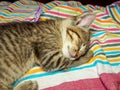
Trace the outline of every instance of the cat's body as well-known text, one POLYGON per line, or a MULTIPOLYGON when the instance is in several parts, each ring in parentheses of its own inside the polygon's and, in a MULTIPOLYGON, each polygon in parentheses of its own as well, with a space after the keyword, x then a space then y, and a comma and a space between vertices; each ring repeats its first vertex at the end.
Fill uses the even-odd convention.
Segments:
MULTIPOLYGON (((79 25, 80 20, 76 17, 72 17, 72 18, 42 21, 32 23, 30 22, 14 23, 10 23, 6 25, 1 25, 0 28, 0 90, 11 90, 13 89, 8 89, 11 84, 17 80, 34 65, 37 64, 44 68, 44 70, 48 71, 52 71, 57 70, 66 69, 72 66, 79 65, 82 63, 87 61, 90 59, 91 55, 84 61, 83 62, 79 61, 80 63, 78 64, 78 60, 77 63, 71 64, 75 61, 71 61, 77 59, 81 60, 78 58, 83 55, 88 48, 89 44, 89 31, 83 31, 84 27, 79 28, 76 24, 79 25)), ((26 82, 25 84, 18 89, 15 90, 37 90, 37 84, 32 82, 26 82), (27 88, 23 88, 26 86, 32 83, 31 87, 27 88)), ((92 16, 94 14, 87 14, 92 16)), ((91 20, 91 22, 87 24, 92 24, 90 23, 94 20, 91 20)))

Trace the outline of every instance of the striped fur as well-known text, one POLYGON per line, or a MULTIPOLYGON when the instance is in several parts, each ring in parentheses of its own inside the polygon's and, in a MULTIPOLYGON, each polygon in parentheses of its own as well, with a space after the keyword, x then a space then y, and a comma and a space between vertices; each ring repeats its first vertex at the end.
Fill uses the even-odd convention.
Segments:
MULTIPOLYGON (((81 15, 81 17, 75 17, 64 19, 51 20, 34 22, 11 23, 5 25, 1 25, 0 28, 0 90, 13 90, 11 85, 14 82, 18 79, 35 64, 37 64, 41 66, 44 70, 49 71, 59 70, 63 69, 67 69, 72 66, 76 66, 81 64, 87 61, 91 58, 92 55, 90 53, 84 61, 82 61, 78 58, 82 55, 83 55, 88 48, 89 42, 89 31, 90 30, 86 31, 88 28, 79 27, 75 24, 80 24, 76 21, 80 19, 81 23, 82 22, 81 18, 87 17, 85 16, 89 14, 84 14, 86 15, 81 15), (68 42, 67 45, 70 45, 68 44, 69 42, 71 46, 67 47, 69 51, 66 53, 71 54, 66 57, 66 55, 64 55, 64 49, 66 49, 66 47, 64 48, 66 42, 68 42), (77 63, 72 63, 75 62, 71 60, 71 57, 73 57, 74 53, 79 52, 79 50, 81 51, 80 55, 74 56, 74 59, 78 59, 79 60, 75 61, 77 63), (74 51, 74 47, 76 49, 77 47, 77 51, 74 51), (84 49, 80 49, 83 48, 84 46, 84 49), (66 32, 68 31, 69 33, 66 32)), ((37 83, 35 82, 28 81, 21 86, 14 90, 37 90, 37 83), (32 85, 29 87, 25 87, 29 85, 32 85)))

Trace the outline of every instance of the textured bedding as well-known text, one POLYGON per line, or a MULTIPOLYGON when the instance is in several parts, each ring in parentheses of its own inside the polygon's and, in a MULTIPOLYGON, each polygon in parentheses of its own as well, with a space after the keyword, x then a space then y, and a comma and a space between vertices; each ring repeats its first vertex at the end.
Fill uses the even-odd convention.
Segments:
POLYGON ((93 51, 94 55, 90 60, 90 61, 80 66, 72 68, 66 72, 62 71, 46 72, 40 67, 39 66, 35 66, 30 70, 21 78, 13 84, 15 88, 16 87, 21 83, 25 81, 26 80, 34 80, 38 82, 39 86, 39 90, 91 90, 120 90, 120 1, 118 1, 109 5, 105 7, 100 6, 96 5, 92 5, 88 4, 89 5, 83 5, 79 2, 73 1, 56 1, 50 2, 46 4, 41 3, 30 0, 21 0, 13 3, 5 2, 0 2, 0 24, 3 24, 14 21, 19 22, 23 21, 27 21, 34 22, 38 20, 43 20, 47 19, 60 17, 61 18, 65 18, 70 16, 79 15, 84 12, 88 12, 86 11, 92 12, 96 14, 96 19, 92 25, 91 26, 91 31, 90 29, 91 37, 91 42, 90 47, 89 49, 93 51))

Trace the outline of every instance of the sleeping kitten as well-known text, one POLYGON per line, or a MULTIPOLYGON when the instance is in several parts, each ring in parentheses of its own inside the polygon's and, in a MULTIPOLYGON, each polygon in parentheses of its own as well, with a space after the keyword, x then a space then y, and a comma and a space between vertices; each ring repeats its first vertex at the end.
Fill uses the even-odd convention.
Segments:
MULTIPOLYGON (((72 67, 77 66, 86 62, 92 57, 92 52, 88 52, 84 57, 85 52, 88 50, 90 38, 89 37, 89 27, 94 20, 95 19, 95 15, 91 13, 86 13, 79 16, 70 17, 65 19, 60 19, 43 21, 33 22, 12 23, 10 23, 6 25, 1 25, 0 28, 0 90, 13 90, 13 89, 12 84, 17 80, 35 64, 37 64, 41 66, 45 71, 50 71, 66 69, 72 67), (80 58, 84 59, 86 60, 80 60, 82 59, 80 58)), ((15 89, 14 90, 37 90, 37 83, 32 81, 25 81, 27 82, 23 83, 15 89)))

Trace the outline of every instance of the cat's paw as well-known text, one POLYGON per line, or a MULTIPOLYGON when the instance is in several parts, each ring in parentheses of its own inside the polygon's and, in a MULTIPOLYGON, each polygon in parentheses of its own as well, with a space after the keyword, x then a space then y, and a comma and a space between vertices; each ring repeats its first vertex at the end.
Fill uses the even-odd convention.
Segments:
POLYGON ((93 52, 92 51, 88 51, 84 56, 82 56, 76 60, 72 61, 71 65, 70 66, 70 67, 74 67, 79 66, 88 62, 93 56, 93 52))
POLYGON ((43 66, 44 71, 47 71, 48 72, 60 70, 66 71, 70 70, 69 69, 70 64, 71 66, 72 60, 67 59, 69 58, 61 57, 62 58, 60 62, 56 65, 56 62, 58 61, 54 61, 50 64, 46 66, 43 66))
POLYGON ((93 56, 93 52, 90 50, 89 50, 84 57, 92 58, 93 56))
POLYGON ((28 80, 30 81, 26 81, 24 82, 14 89, 15 90, 38 90, 38 85, 36 81, 34 81, 28 80))

